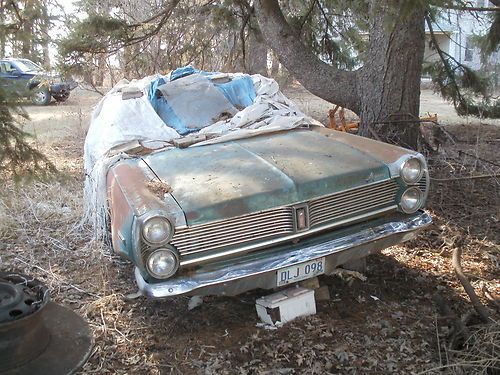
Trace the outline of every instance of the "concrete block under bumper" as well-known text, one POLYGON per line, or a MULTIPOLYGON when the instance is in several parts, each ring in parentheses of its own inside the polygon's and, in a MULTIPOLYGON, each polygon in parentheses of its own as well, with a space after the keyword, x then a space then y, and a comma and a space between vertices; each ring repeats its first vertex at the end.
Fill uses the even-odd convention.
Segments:
POLYGON ((316 306, 315 302, 314 291, 309 289, 292 287, 286 290, 262 297, 256 300, 256 310, 259 317, 263 323, 274 326, 280 326, 299 317, 304 316, 312 315, 316 314, 316 306))
POLYGON ((349 261, 358 259, 386 248, 413 238, 416 233, 430 224, 433 220, 427 213, 420 211, 415 214, 398 220, 385 222, 377 225, 360 228, 353 227, 351 231, 339 237, 311 244, 298 244, 285 251, 264 253, 260 256, 244 262, 223 265, 213 268, 201 268, 187 275, 182 275, 157 283, 150 283, 146 282, 136 267, 135 273, 136 281, 141 292, 148 297, 159 298, 186 294, 193 295, 235 295, 245 291, 258 288, 269 289, 276 287, 277 270, 319 258, 325 257, 325 273, 329 274, 337 267, 349 261))

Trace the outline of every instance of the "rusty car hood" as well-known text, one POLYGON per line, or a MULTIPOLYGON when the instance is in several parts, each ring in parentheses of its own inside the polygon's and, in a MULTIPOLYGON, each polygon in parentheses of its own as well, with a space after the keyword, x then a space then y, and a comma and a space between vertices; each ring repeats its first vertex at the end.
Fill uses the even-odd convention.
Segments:
POLYGON ((310 130, 296 130, 216 144, 164 151, 145 156, 143 159, 161 180, 169 184, 172 189, 171 193, 184 212, 188 225, 196 225, 305 201, 310 199, 389 178, 389 170, 383 162, 360 150, 310 130))

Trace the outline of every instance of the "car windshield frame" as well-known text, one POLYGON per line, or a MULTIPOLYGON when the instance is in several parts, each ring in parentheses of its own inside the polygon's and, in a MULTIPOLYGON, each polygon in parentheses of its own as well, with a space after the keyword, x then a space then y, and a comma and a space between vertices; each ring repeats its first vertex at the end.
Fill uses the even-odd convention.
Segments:
POLYGON ((13 61, 17 68, 23 72, 39 72, 43 70, 41 66, 38 65, 30 60, 26 59, 19 59, 13 61))

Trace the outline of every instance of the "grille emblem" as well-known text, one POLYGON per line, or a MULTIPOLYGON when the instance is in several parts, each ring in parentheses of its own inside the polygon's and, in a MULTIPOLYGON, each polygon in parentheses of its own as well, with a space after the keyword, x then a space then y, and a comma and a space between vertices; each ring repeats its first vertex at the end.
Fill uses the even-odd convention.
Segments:
POLYGON ((294 208, 295 230, 298 232, 303 231, 309 229, 309 213, 308 206, 306 205, 303 205, 299 206, 295 206, 294 208))

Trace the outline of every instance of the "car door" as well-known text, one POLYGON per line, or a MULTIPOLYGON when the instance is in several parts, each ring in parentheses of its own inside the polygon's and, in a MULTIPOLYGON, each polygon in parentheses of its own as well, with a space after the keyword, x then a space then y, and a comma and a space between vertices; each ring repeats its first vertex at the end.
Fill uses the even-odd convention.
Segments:
POLYGON ((0 63, 0 86, 8 96, 9 95, 18 94, 16 95, 24 96, 28 95, 28 81, 33 77, 30 75, 24 74, 15 64, 10 61, 2 60, 0 63))

